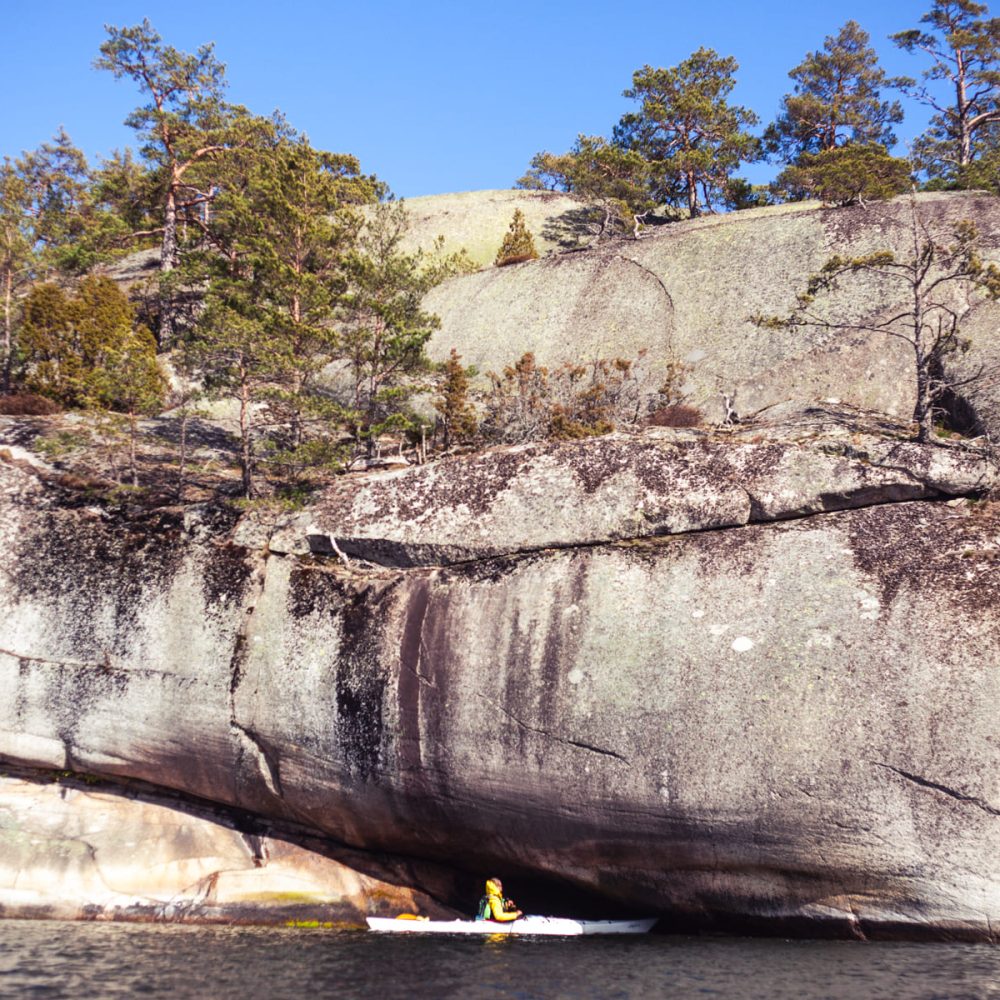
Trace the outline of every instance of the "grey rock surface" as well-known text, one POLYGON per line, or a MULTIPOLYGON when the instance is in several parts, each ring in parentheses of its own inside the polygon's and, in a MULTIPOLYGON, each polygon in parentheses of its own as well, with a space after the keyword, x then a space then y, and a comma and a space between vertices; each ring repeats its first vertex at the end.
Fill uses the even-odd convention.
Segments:
MULTIPOLYGON (((887 249, 906 255, 912 244, 910 199, 904 198, 862 207, 827 209, 810 202, 703 218, 660 227, 637 241, 624 240, 586 251, 558 255, 508 268, 492 268, 447 282, 429 293, 425 305, 443 320, 429 347, 434 358, 444 360, 452 347, 481 371, 499 371, 529 350, 544 364, 635 355, 647 348, 651 358, 677 357, 691 365, 687 386, 691 401, 714 420, 723 414, 722 394, 728 395, 741 415, 790 399, 805 403, 829 398, 908 419, 912 415, 914 382, 910 350, 901 341, 848 328, 833 330, 761 330, 748 322, 751 315, 788 315, 807 280, 832 254, 857 255, 887 249)), ((944 240, 957 220, 976 222, 990 255, 997 258, 1000 241, 1000 200, 978 193, 936 193, 917 196, 917 209, 929 228, 944 240)), ((888 315, 901 301, 902 290, 871 279, 852 281, 847 292, 848 312, 862 320, 888 315)), ((996 324, 970 324, 971 360, 997 354, 996 324)), ((989 429, 1000 430, 1000 415, 989 406, 981 415, 989 429)), ((836 317, 835 303, 828 304, 828 316, 836 317)))
MULTIPOLYGON (((991 939, 1000 910, 1000 880, 993 861, 1000 846, 1000 766, 995 709, 1000 692, 1000 514, 995 503, 939 498, 965 489, 974 474, 950 450, 906 451, 909 480, 881 466, 788 440, 780 453, 753 452, 753 441, 735 443, 725 475, 761 490, 777 468, 797 489, 773 508, 807 517, 747 525, 726 492, 708 530, 690 530, 692 505, 659 511, 659 528, 683 533, 626 537, 619 521, 579 507, 591 541, 525 551, 512 533, 507 554, 400 568, 358 566, 258 538, 235 545, 226 519, 156 512, 126 517, 44 487, 31 469, 0 462, 0 543, 10 557, 0 563, 0 759, 20 766, 134 780, 296 828, 368 855, 397 859, 413 887, 455 906, 469 905, 440 872, 504 874, 537 909, 557 910, 575 890, 608 908, 664 914, 678 928, 718 927, 786 933, 991 939), (871 488, 877 505, 831 512, 823 492, 860 495, 871 488)), ((477 493, 485 510, 501 501, 480 458, 445 463, 414 493, 409 519, 432 525, 446 477, 477 493)), ((610 441, 589 455, 638 498, 646 446, 670 450, 668 441, 610 441)), ((518 451, 515 472, 559 490, 558 458, 572 470, 583 451, 518 451)), ((675 455, 661 462, 683 502, 685 467, 675 455)), ((539 517, 525 488, 523 525, 539 517)))
POLYGON ((996 468, 979 452, 957 446, 921 445, 905 439, 901 428, 869 423, 842 410, 827 409, 805 414, 792 424, 747 429, 725 434, 658 429, 565 442, 545 442, 496 449, 374 476, 342 477, 311 507, 272 532, 269 543, 271 553, 340 553, 388 566, 414 566, 460 562, 540 549, 579 546, 746 525, 900 500, 962 495, 985 491, 995 482, 996 468))

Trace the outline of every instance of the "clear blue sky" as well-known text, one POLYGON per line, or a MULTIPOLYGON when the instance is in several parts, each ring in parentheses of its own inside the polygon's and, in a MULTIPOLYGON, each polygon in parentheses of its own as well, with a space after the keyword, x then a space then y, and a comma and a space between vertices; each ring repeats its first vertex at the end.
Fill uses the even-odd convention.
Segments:
MULTIPOLYGON (((740 62, 735 100, 754 109, 766 123, 791 85, 786 73, 851 17, 867 29, 889 75, 918 75, 924 64, 898 50, 886 39, 890 33, 916 26, 930 0, 845 0, 822 4, 804 0, 666 0, 630 2, 480 2, 476 0, 373 0, 351 3, 332 0, 140 3, 117 0, 8 0, 0 78, 0 155, 37 147, 62 124, 89 156, 134 143, 122 120, 139 99, 131 84, 90 68, 104 35, 103 24, 132 25, 147 16, 168 43, 189 52, 209 40, 227 66, 231 98, 262 114, 278 108, 319 147, 358 155, 365 170, 378 173, 401 197, 511 186, 537 150, 566 151, 580 132, 606 135, 630 103, 620 95, 638 66, 672 66, 703 45, 740 62)), ((922 108, 907 106, 907 120, 899 131, 902 140, 920 133, 927 118, 922 108)), ((758 181, 771 172, 759 166, 748 173, 758 181)))

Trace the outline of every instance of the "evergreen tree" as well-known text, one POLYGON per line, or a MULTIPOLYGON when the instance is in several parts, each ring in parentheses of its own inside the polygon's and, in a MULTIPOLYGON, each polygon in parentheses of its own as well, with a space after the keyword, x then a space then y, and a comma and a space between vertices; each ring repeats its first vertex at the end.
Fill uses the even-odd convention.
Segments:
POLYGON ((6 158, 0 168, 0 280, 2 284, 3 312, 2 370, 0 374, 0 387, 5 392, 10 391, 16 346, 15 323, 16 296, 23 286, 31 280, 33 260, 36 242, 30 210, 31 206, 30 185, 21 164, 6 158))
POLYGON ((241 492, 248 499, 255 495, 257 462, 254 449, 259 405, 267 393, 278 383, 287 364, 288 343, 274 334, 256 297, 252 283, 234 262, 229 275, 217 277, 211 284, 194 338, 183 346, 182 367, 200 381, 208 395, 237 401, 239 409, 241 492))
POLYGON ((69 297, 55 284, 41 283, 34 286, 25 301, 20 345, 27 373, 26 382, 30 389, 55 400, 68 407, 112 405, 103 388, 108 379, 108 370, 114 367, 114 358, 133 335, 135 324, 134 309, 120 288, 107 277, 92 275, 83 279, 75 295, 69 297))
POLYGON ((32 287, 23 304, 19 347, 27 369, 26 383, 32 391, 69 405, 78 405, 85 396, 82 356, 74 339, 72 324, 73 315, 69 299, 59 286, 51 283, 39 283, 32 287))
POLYGON ((60 129, 51 141, 15 160, 6 157, 0 168, 0 285, 3 303, 2 364, 0 382, 4 391, 10 390, 17 353, 17 299, 35 281, 51 275, 54 270, 71 266, 72 260, 83 260, 92 228, 92 208, 88 193, 89 171, 84 156, 72 143, 64 130, 60 129))
POLYGON ((758 158, 758 141, 745 130, 759 121, 751 110, 728 103, 738 65, 732 57, 720 57, 714 50, 701 48, 676 67, 655 69, 647 65, 633 74, 633 86, 623 94, 641 103, 639 111, 623 117, 616 129, 616 144, 637 153, 649 164, 652 198, 658 203, 685 204, 691 217, 699 215, 703 205, 711 211, 714 198, 722 196, 728 179, 741 162, 758 158))
POLYGON ((219 191, 212 165, 230 150, 256 142, 273 131, 273 125, 250 116, 245 109, 224 102, 224 65, 215 57, 213 44, 204 45, 192 56, 165 44, 146 18, 141 24, 131 27, 106 26, 109 37, 102 45, 94 67, 110 71, 117 80, 126 77, 135 82, 148 102, 135 109, 125 121, 143 139, 142 155, 159 177, 160 199, 157 228, 161 235, 160 271, 163 282, 159 336, 162 347, 173 341, 175 317, 170 294, 170 276, 178 262, 178 225, 184 218, 195 226, 204 225, 207 208, 219 191))
POLYGON ((629 230, 637 236, 643 217, 656 207, 649 190, 649 165, 638 151, 624 148, 601 137, 580 135, 572 149, 566 154, 539 153, 532 160, 528 172, 516 183, 520 188, 560 190, 573 194, 586 204, 594 206, 592 225, 595 243, 606 236, 629 230))
POLYGON ((440 417, 444 435, 444 446, 447 450, 453 441, 467 440, 475 434, 477 423, 475 411, 469 400, 469 389, 470 385, 469 372, 461 363, 461 357, 453 347, 444 366, 444 381, 439 398, 435 400, 434 405, 440 417))
POLYGON ((133 486, 139 486, 136 456, 138 432, 138 416, 156 414, 162 406, 168 389, 168 381, 157 358, 155 338, 146 327, 140 326, 123 332, 107 350, 103 365, 95 371, 92 379, 93 393, 99 405, 127 415, 129 445, 128 450, 130 479, 133 486))
POLYGON ((869 45, 869 35, 852 19, 842 27, 837 35, 826 37, 822 51, 808 53, 802 63, 790 71, 789 75, 795 84, 793 93, 784 95, 780 117, 765 130, 764 140, 768 151, 796 163, 801 156, 824 153, 848 143, 875 144, 888 148, 896 142, 891 127, 903 120, 903 112, 899 102, 881 100, 881 89, 894 84, 879 66, 877 53, 869 45))
POLYGON ((315 150, 304 137, 294 137, 237 158, 237 162, 246 161, 246 177, 226 186, 216 205, 215 243, 202 258, 209 272, 223 270, 229 282, 234 262, 271 341, 281 344, 282 371, 272 370, 272 384, 265 401, 271 423, 282 427, 280 446, 285 453, 306 445, 307 423, 338 416, 318 381, 323 368, 338 355, 340 338, 330 318, 346 287, 345 258, 355 241, 362 221, 357 206, 374 200, 379 186, 374 178, 362 176, 355 157, 315 150))
POLYGON ((494 262, 496 266, 502 266, 537 259, 538 255, 531 232, 527 228, 523 212, 519 209, 515 209, 513 219, 499 249, 494 262))
POLYGON ((851 143, 819 152, 800 154, 796 163, 781 173, 774 184, 776 190, 793 199, 815 198, 827 203, 842 206, 854 203, 864 204, 866 200, 887 199, 910 190, 912 183, 910 164, 905 160, 892 157, 883 146, 875 144, 867 145, 851 143))
POLYGON ((25 301, 21 348, 25 356, 28 388, 68 406, 115 410, 128 415, 129 467, 133 485, 138 485, 136 458, 137 416, 158 411, 168 384, 156 358, 155 341, 148 328, 136 325, 134 311, 123 292, 107 277, 91 275, 82 280, 76 294, 69 298, 56 284, 42 283, 35 285, 25 301))
POLYGON ((920 19, 929 30, 913 29, 892 35, 892 40, 903 50, 911 53, 921 51, 931 58, 931 67, 922 73, 922 84, 910 79, 899 81, 905 93, 934 110, 929 128, 915 146, 914 155, 917 162, 931 177, 963 185, 967 169, 981 154, 996 146, 992 141, 995 123, 1000 122, 1000 19, 985 17, 989 8, 972 0, 934 0, 930 11, 920 19), (938 81, 947 84, 947 99, 938 95, 932 85, 938 81))
POLYGON ((424 347, 441 320, 423 309, 422 300, 429 289, 465 266, 460 254, 436 261, 423 252, 407 253, 402 244, 410 222, 403 204, 385 201, 375 205, 361 230, 356 248, 346 258, 348 286, 338 311, 342 324, 341 354, 348 363, 352 384, 349 407, 356 441, 364 442, 370 454, 379 435, 388 431, 407 429, 411 424, 405 413, 406 404, 417 387, 417 380, 429 367, 424 347))
POLYGON ((241 463, 244 495, 254 494, 256 469, 261 461, 261 432, 267 430, 271 459, 289 469, 332 460, 337 450, 329 446, 332 431, 345 417, 319 379, 324 367, 343 356, 342 339, 332 317, 347 288, 347 257, 354 248, 362 219, 357 207, 374 199, 380 187, 374 178, 362 176, 355 157, 315 150, 305 138, 288 133, 270 145, 247 150, 230 157, 222 190, 216 201, 212 243, 190 259, 190 280, 209 282, 208 304, 186 356, 189 367, 205 381, 210 395, 236 399, 240 407, 241 463))

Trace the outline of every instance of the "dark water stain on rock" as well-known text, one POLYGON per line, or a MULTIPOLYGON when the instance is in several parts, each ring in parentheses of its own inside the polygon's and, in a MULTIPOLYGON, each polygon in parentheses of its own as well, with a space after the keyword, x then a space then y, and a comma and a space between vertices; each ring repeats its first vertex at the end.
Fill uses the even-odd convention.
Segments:
POLYGON ((375 780, 381 768, 384 731, 384 706, 388 668, 382 657, 386 629, 392 616, 390 606, 395 600, 396 586, 384 587, 366 586, 346 595, 339 612, 341 636, 340 651, 336 666, 335 696, 336 716, 336 739, 347 768, 361 781, 368 782, 375 780))
POLYGON ((210 546, 202 566, 202 594, 207 605, 232 604, 239 602, 243 597, 252 574, 256 557, 247 549, 230 544, 210 546))
POLYGON ((18 539, 11 579, 17 596, 59 608, 65 632, 71 637, 75 658, 100 660, 109 652, 124 656, 130 651, 132 636, 144 610, 146 593, 167 590, 187 551, 180 529, 179 514, 164 511, 140 520, 86 511, 46 510, 18 539), (110 607, 112 623, 106 635, 97 635, 93 627, 96 606, 110 607))
POLYGON ((1000 595, 1000 554, 995 543, 1000 529, 1000 505, 985 503, 970 511, 957 511, 939 503, 926 502, 883 506, 838 515, 847 535, 855 563, 878 587, 882 603, 889 606, 902 591, 937 594, 940 600, 959 603, 965 609, 993 610, 1000 595))
POLYGON ((420 725, 421 715, 422 687, 430 682, 424 677, 422 652, 424 643, 423 633, 429 600, 429 587, 426 579, 420 579, 409 589, 408 600, 400 642, 397 694, 399 721, 398 745, 400 766, 406 774, 412 774, 420 769, 422 762, 420 725))
POLYGON ((287 609, 296 623, 315 615, 333 616, 338 612, 343 598, 345 585, 335 571, 312 565, 306 560, 302 560, 290 571, 287 601, 287 609))

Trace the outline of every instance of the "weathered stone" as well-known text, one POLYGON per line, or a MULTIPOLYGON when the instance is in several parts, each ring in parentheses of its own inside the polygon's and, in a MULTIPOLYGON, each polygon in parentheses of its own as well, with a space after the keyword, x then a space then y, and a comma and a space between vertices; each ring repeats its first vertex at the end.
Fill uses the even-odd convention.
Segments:
MULTIPOLYGON (((140 779, 368 852, 514 878, 520 899, 534 909, 560 909, 566 897, 531 893, 539 885, 585 890, 607 907, 664 914, 679 925, 847 934, 989 938, 1000 909, 1000 881, 992 863, 1000 844, 1000 753, 993 738, 1000 685, 1000 514, 991 503, 900 502, 785 521, 526 553, 453 565, 359 572, 331 559, 246 549, 160 521, 119 523, 110 514, 60 506, 25 470, 0 465, 5 482, 0 601, 0 758, 24 765, 140 779)), ((906 453, 917 480, 958 483, 958 469, 906 453)), ((825 452, 790 445, 773 462, 820 461, 825 452)), ((458 907, 470 901, 438 885, 435 895, 458 907)), ((415 864, 408 885, 431 887, 415 864)), ((870 482, 848 463, 847 482, 870 482)))
POLYGON ((859 430, 844 421, 846 414, 833 412, 786 426, 775 425, 722 436, 690 431, 651 430, 639 435, 612 435, 572 442, 550 442, 502 448, 378 476, 341 478, 317 503, 273 532, 268 545, 273 553, 341 554, 389 566, 414 566, 460 562, 540 549, 579 546, 743 525, 900 500, 966 494, 989 489, 997 472, 980 451, 925 445, 859 430))
MULTIPOLYGON (((444 361, 452 347, 481 371, 499 371, 529 350, 545 365, 598 357, 633 356, 646 347, 652 359, 679 358, 692 365, 687 385, 691 402, 715 420, 723 415, 722 394, 728 395, 742 416, 787 399, 803 402, 832 398, 909 420, 913 409, 915 379, 911 349, 898 339, 851 330, 760 330, 750 323, 751 315, 788 315, 809 276, 834 254, 857 255, 887 249, 906 255, 912 244, 911 201, 904 198, 859 207, 826 209, 812 202, 712 216, 661 227, 637 241, 623 240, 583 252, 552 256, 512 268, 491 268, 446 282, 429 293, 424 304, 443 321, 429 344, 434 359, 444 361)), ((974 220, 988 248, 1000 243, 1000 199, 980 193, 921 193, 915 203, 930 229, 944 234, 961 219, 974 220)), ((904 290, 866 277, 845 284, 849 315, 867 319, 891 315, 903 301, 904 290)), ((970 319, 971 359, 997 353, 996 323, 979 325, 970 319)), ((831 317, 844 314, 835 297, 815 305, 831 317)), ((997 429, 1000 415, 983 401, 984 426, 997 429)))
POLYGON ((69 781, 50 775, 45 782, 0 776, 0 915, 79 919, 270 923, 309 922, 363 925, 365 915, 419 910, 444 915, 449 912, 425 895, 357 870, 375 863, 347 850, 336 852, 341 860, 322 854, 323 844, 306 841, 311 850, 246 819, 213 814, 207 805, 158 802, 133 788, 122 793, 100 780, 69 781))

